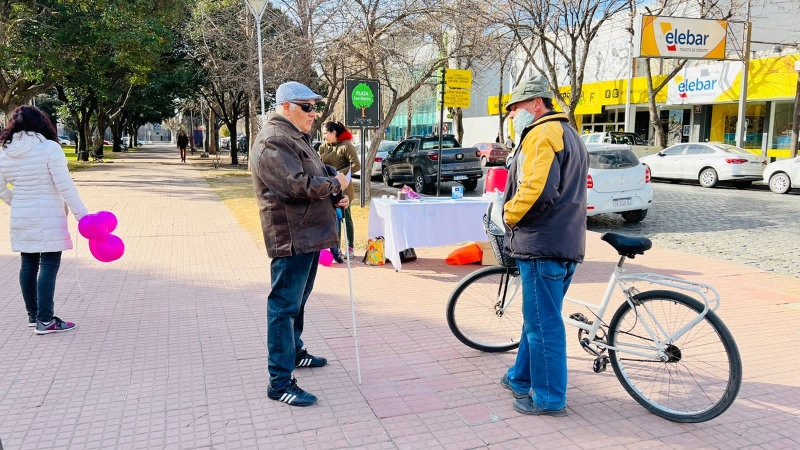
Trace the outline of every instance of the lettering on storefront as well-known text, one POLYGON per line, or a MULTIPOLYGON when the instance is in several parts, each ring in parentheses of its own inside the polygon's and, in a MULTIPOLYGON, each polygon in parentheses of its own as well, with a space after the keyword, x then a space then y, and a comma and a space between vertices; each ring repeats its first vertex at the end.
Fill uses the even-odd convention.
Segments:
POLYGON ((620 93, 619 89, 609 89, 605 91, 605 99, 616 98, 614 99, 619 98, 620 93))
POLYGON ((683 81, 679 83, 677 87, 681 98, 687 98, 689 92, 698 92, 714 90, 716 86, 718 80, 714 79, 696 79, 692 81, 683 81))

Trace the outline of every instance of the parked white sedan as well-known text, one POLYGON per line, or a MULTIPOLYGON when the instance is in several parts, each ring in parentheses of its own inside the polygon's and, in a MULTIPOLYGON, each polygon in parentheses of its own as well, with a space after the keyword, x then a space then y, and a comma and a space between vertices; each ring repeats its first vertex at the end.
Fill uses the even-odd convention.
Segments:
POLYGON ((667 179, 677 182, 681 180, 698 180, 701 186, 708 188, 713 188, 721 181, 733 181, 734 186, 741 189, 749 187, 753 181, 761 181, 766 163, 766 158, 738 147, 722 143, 705 142, 703 143, 688 143, 676 144, 661 151, 656 154, 643 157, 640 161, 650 168, 652 177, 667 179))
MULTIPOLYGON (((382 164, 383 159, 387 156, 388 152, 396 147, 399 142, 395 141, 384 140, 380 142, 373 164, 371 174, 372 178, 381 176, 382 164)), ((356 146, 359 162, 361 162, 360 148, 356 146)), ((366 151, 369 151, 368 142, 366 151)), ((360 171, 355 174, 360 176, 360 171)))
POLYGON ((621 214, 625 221, 631 223, 639 222, 645 218, 653 200, 653 190, 651 182, 649 169, 642 164, 628 145, 602 144, 586 144, 589 155, 589 166, 587 184, 587 216, 610 213, 621 214))
POLYGON ((780 194, 788 193, 794 187, 800 187, 800 156, 794 158, 779 160, 768 164, 763 173, 763 181, 768 184, 770 189, 773 193, 780 194))

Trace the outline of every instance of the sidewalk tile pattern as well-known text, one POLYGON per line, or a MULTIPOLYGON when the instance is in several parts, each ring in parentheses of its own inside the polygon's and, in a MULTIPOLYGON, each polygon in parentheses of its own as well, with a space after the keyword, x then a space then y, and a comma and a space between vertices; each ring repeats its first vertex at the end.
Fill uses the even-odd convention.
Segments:
MULTIPOLYGON (((149 146, 73 176, 90 211, 107 210, 116 213, 127 253, 118 261, 106 264, 94 261, 73 220, 70 225, 78 249, 65 252, 57 286, 56 314, 79 325, 74 332, 38 337, 29 331, 18 285, 19 254, 12 253, 7 239, 0 239, 0 311, 4 326, 0 335, 0 439, 7 449, 170 448, 334 449, 339 448, 397 449, 626 448, 800 448, 800 369, 791 348, 800 336, 800 281, 724 262, 656 248, 628 263, 629 272, 652 271, 710 283, 719 289, 723 302, 718 312, 736 338, 743 359, 744 381, 738 400, 725 415, 703 424, 674 424, 648 413, 627 395, 611 371, 596 375, 591 370, 591 358, 578 346, 574 330, 569 330, 569 415, 563 418, 522 416, 513 411, 511 395, 497 383, 516 353, 484 354, 465 347, 452 336, 445 321, 445 304, 454 284, 478 266, 448 266, 442 260, 451 248, 417 249, 419 259, 398 273, 389 267, 352 266, 363 382, 358 384, 346 268, 343 264, 321 269, 307 308, 305 341, 311 353, 329 358, 328 367, 294 371, 301 387, 321 397, 316 406, 298 409, 267 399, 265 304, 269 280, 268 259, 208 186, 197 166, 179 163, 173 150, 149 146)), ((587 260, 578 270, 569 295, 587 299, 600 297, 617 255, 595 234, 589 234, 587 260)), ((8 229, 9 208, 0 204, 0 229, 8 229)))

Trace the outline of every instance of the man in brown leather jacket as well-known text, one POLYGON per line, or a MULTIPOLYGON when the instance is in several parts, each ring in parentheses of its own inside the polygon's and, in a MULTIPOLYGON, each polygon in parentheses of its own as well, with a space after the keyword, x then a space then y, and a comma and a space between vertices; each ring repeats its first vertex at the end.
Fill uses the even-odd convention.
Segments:
POLYGON ((335 206, 346 208, 349 204, 348 196, 339 195, 347 185, 346 177, 341 174, 329 175, 318 154, 312 147, 309 134, 316 116, 316 102, 323 98, 299 82, 288 82, 279 86, 276 93, 276 111, 271 113, 265 126, 255 140, 252 151, 254 185, 260 211, 260 216, 266 249, 271 261, 271 291, 268 297, 267 311, 268 327, 267 334, 269 383, 268 398, 295 406, 307 406, 316 402, 317 397, 301 389, 292 375, 294 367, 322 367, 328 362, 325 358, 312 356, 304 349, 301 337, 304 321, 304 307, 313 287, 319 260, 320 250, 338 245, 335 206))

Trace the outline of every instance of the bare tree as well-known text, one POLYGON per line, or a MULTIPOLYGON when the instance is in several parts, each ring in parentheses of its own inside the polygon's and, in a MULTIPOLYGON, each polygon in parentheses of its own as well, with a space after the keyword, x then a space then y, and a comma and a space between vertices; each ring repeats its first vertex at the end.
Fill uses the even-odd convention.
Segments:
POLYGON ((571 125, 576 125, 574 109, 580 102, 584 76, 584 71, 589 53, 589 46, 596 37, 599 29, 611 18, 619 13, 630 9, 632 0, 509 0, 490 3, 492 7, 490 14, 514 33, 517 42, 527 55, 529 62, 547 78, 558 102, 568 115, 571 125), (566 68, 566 75, 570 89, 570 95, 563 95, 558 89, 562 68, 566 68))
MULTIPOLYGON (((644 8, 648 15, 665 16, 689 16, 700 18, 710 18, 726 20, 731 18, 741 5, 737 0, 661 0, 660 3, 644 8)), ((647 80, 650 122, 655 132, 655 145, 660 145, 663 149, 667 143, 659 112, 655 102, 656 97, 684 67, 688 60, 682 59, 672 61, 669 72, 664 76, 658 78, 658 82, 654 83, 653 62, 650 58, 645 58, 645 76, 647 80)), ((635 12, 633 8, 628 30, 631 34, 635 34, 634 25, 635 12)))

